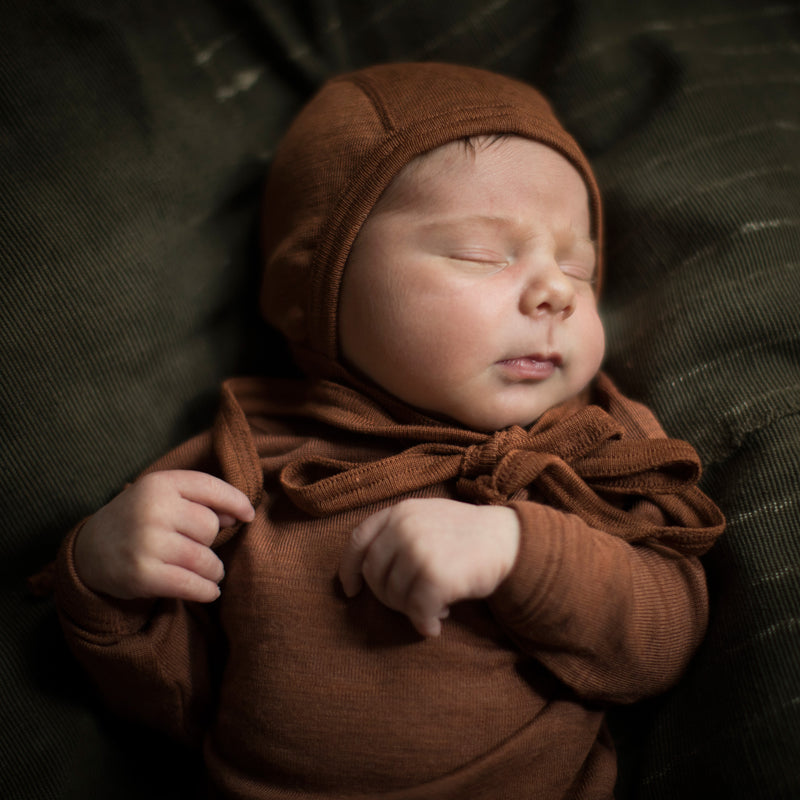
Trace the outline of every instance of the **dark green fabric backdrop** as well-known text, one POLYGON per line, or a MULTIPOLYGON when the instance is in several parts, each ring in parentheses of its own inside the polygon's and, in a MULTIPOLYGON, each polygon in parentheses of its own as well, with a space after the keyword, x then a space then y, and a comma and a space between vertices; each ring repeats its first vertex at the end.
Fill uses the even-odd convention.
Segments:
POLYGON ((329 74, 380 60, 447 60, 487 67, 529 80, 547 93, 596 166, 607 204, 609 265, 605 309, 610 342, 607 366, 625 391, 653 406, 670 433, 693 441, 707 466, 704 486, 729 515, 729 532, 706 559, 712 593, 710 634, 682 683, 670 694, 613 715, 621 753, 620 798, 800 798, 800 321, 800 11, 793 0, 764 5, 753 0, 616 0, 469 0, 433 3, 428 0, 168 0, 127 3, 116 0, 0 0, 0 371, 0 469, 2 476, 0 696, 0 798, 192 798, 194 762, 151 735, 119 724, 102 712, 65 650, 50 602, 30 597, 24 579, 52 556, 65 529, 111 496, 152 459, 209 422, 220 378, 237 372, 284 371, 287 364, 278 340, 258 323, 254 300, 258 272, 256 226, 261 182, 279 136, 305 97, 329 74))

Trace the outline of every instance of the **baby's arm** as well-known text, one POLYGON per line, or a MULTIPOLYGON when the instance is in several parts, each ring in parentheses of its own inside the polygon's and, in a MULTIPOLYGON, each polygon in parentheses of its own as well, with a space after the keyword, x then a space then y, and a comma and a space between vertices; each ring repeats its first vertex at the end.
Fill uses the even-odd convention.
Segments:
MULTIPOLYGON (((143 476, 66 537, 59 554, 56 573, 56 603, 68 645, 93 680, 109 707, 122 715, 156 727, 177 738, 196 743, 205 726, 212 689, 216 634, 212 607, 180 599, 213 600, 219 593, 215 582, 223 573, 217 557, 208 547, 220 527, 253 517, 249 501, 235 489, 212 475, 188 470, 167 470, 143 476)), ((171 458, 171 465, 204 460, 186 457, 183 449, 171 458)), ((188 444, 190 456, 198 448, 192 443, 188 444)))
POLYGON ((517 515, 512 509, 498 506, 477 506, 447 499, 413 499, 404 501, 371 515, 355 529, 341 561, 339 573, 345 593, 353 597, 362 587, 362 577, 379 600, 390 607, 407 615, 420 634, 428 636, 438 635, 450 605, 461 600, 486 598, 492 594, 512 569, 517 555, 520 527, 517 515))
MULTIPOLYGON (((708 602, 704 570, 699 560, 653 541, 632 544, 588 525, 579 518, 536 503, 514 503, 521 522, 520 550, 514 568, 488 602, 495 616, 524 652, 531 654, 583 698, 596 701, 629 702, 666 690, 679 678, 704 635, 707 622, 708 602)), ((660 510, 645 500, 632 512, 661 525, 660 510)))
POLYGON ((74 545, 74 563, 78 577, 89 589, 120 599, 167 597, 202 602, 211 602, 219 596, 218 583, 224 575, 223 564, 210 548, 219 530, 239 520, 246 522, 252 520, 254 512, 247 496, 217 477, 187 469, 149 473, 127 488, 86 522, 79 532, 74 545))
MULTIPOLYGON (((474 505, 448 500, 409 500, 374 514, 355 529, 340 565, 340 577, 347 595, 356 594, 363 579, 383 603, 406 614, 422 635, 436 635, 451 603, 470 598, 487 598, 496 618, 523 651, 535 657, 580 696, 594 700, 626 702, 664 690, 679 677, 702 637, 706 626, 707 600, 704 573, 699 561, 656 544, 633 545, 607 533, 591 528, 578 517, 532 502, 516 503, 513 508, 474 505)), ((647 504, 647 517, 659 512, 647 504)))

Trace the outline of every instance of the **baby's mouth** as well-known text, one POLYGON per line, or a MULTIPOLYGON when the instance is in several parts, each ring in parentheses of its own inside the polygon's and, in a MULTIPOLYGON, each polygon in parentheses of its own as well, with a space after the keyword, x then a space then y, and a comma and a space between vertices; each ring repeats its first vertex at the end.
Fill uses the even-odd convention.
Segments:
POLYGON ((550 354, 533 354, 502 360, 498 363, 509 375, 519 380, 542 380, 551 376, 558 368, 562 366, 563 360, 559 353, 550 354))

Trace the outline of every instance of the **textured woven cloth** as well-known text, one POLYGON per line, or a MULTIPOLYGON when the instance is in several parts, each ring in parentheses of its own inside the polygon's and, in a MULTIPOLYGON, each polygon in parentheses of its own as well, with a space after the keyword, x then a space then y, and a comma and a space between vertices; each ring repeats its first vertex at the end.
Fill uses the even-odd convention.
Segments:
POLYGON ((242 370, 284 372, 287 366, 274 337, 262 331, 257 347, 244 347, 257 329, 258 259, 254 233, 265 169, 295 110, 330 76, 371 62, 428 59, 464 63, 512 74, 543 89, 587 152, 603 189, 607 227, 605 314, 609 335, 608 370, 624 391, 652 406, 670 434, 695 444, 705 467, 702 486, 726 511, 729 532, 705 558, 712 600, 709 633, 685 679, 668 696, 615 716, 621 771, 619 798, 796 798, 800 793, 800 684, 798 447, 800 442, 799 183, 800 143, 800 12, 791 1, 759 5, 747 0, 656 0, 647 4, 508 0, 339 2, 182 2, 136 5, 34 0, 1 9, 0 162, 4 180, 0 411, 3 593, 0 597, 0 726, 4 732, 0 795, 17 800, 97 796, 171 798, 190 795, 175 752, 154 737, 130 737, 100 713, 60 643, 53 608, 25 597, 25 577, 53 556, 65 529, 106 500, 154 458, 212 421, 219 379, 242 370))

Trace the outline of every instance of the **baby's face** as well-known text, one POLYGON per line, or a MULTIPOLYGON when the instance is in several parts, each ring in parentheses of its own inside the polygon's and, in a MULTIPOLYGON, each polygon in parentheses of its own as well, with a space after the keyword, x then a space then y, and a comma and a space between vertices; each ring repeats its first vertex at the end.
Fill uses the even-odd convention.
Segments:
POLYGON ((604 354, 604 336, 593 289, 596 251, 590 237, 590 216, 587 190, 577 170, 556 151, 530 140, 510 136, 492 144, 478 143, 473 153, 461 143, 448 144, 411 163, 393 181, 364 224, 353 247, 344 276, 339 313, 341 350, 345 361, 398 398, 430 414, 452 418, 472 428, 491 432, 514 424, 529 425, 550 408, 584 390, 599 368, 604 354))

